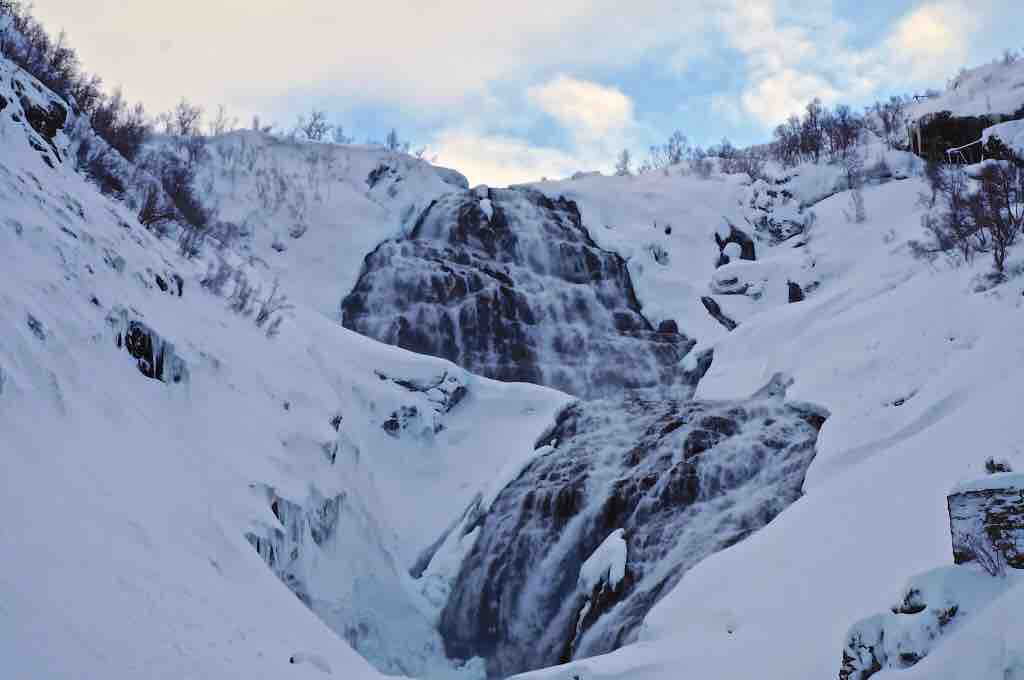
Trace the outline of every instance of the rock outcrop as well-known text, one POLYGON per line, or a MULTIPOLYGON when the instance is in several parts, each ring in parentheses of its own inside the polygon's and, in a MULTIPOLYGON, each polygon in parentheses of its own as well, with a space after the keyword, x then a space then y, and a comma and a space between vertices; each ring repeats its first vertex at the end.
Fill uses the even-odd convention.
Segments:
POLYGON ((959 485, 947 498, 954 559, 955 564, 978 563, 987 570, 999 572, 1006 568, 1024 569, 1024 474, 1004 472, 959 485))

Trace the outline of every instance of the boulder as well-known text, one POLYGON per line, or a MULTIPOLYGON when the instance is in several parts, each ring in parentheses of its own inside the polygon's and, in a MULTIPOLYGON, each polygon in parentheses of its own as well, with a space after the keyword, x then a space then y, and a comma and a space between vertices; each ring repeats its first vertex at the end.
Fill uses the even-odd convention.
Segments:
POLYGON ((954 559, 955 564, 977 562, 987 570, 1000 571, 1005 568, 1024 569, 1024 473, 1002 472, 958 485, 947 498, 954 559))

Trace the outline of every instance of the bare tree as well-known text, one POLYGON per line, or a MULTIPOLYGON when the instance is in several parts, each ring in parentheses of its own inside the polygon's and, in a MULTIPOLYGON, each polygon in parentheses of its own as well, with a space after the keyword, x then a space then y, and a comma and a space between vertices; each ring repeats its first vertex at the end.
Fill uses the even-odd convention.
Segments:
POLYGON ((628 149, 623 149, 619 155, 615 167, 615 174, 618 176, 628 176, 632 175, 631 167, 632 161, 631 155, 628 149))
POLYGON ((340 145, 353 144, 354 138, 346 135, 344 127, 340 122, 339 124, 334 125, 331 132, 333 142, 340 145))
POLYGON ((702 179, 709 179, 713 171, 713 162, 708 158, 708 154, 700 147, 694 147, 692 154, 691 167, 698 177, 702 179))
POLYGON ((220 105, 215 116, 208 124, 208 133, 212 136, 219 136, 237 129, 239 119, 228 115, 224 106, 220 105))
POLYGON ((864 162, 859 153, 855 152, 845 158, 843 165, 846 172, 847 185, 851 193, 850 198, 851 212, 844 212, 847 221, 859 224, 867 220, 863 194, 864 176, 864 162))
POLYGON ((397 152, 408 153, 410 147, 410 143, 401 141, 396 129, 393 127, 386 137, 384 146, 390 151, 397 152))
POLYGON ((326 139, 331 130, 331 126, 328 122, 326 112, 314 109, 310 112, 308 120, 304 115, 298 119, 297 130, 307 139, 311 141, 322 141, 326 139))
POLYGON ((159 187, 151 183, 143 188, 143 199, 138 214, 139 223, 147 227, 155 227, 174 220, 176 215, 173 205, 165 201, 159 187))
POLYGON ((173 109, 158 116, 158 121, 163 127, 164 134, 181 137, 202 136, 202 121, 204 113, 202 107, 190 103, 187 99, 183 98, 173 109))
POLYGON ((1013 245, 1024 226, 1024 161, 1018 159, 1014 161, 998 161, 988 164, 982 172, 976 210, 976 219, 980 221, 980 227, 988 234, 988 242, 991 244, 994 268, 998 276, 1003 276, 1009 247, 1013 245))

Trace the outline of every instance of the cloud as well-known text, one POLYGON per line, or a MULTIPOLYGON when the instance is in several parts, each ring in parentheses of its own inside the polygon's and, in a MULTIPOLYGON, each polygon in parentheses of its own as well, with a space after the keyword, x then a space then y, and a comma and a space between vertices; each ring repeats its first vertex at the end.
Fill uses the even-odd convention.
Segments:
POLYGON ((713 0, 641 0, 626 13, 616 0, 520 0, 513 6, 500 8, 477 0, 348 2, 333 0, 217 0, 178 0, 171 2, 108 0, 41 0, 36 13, 54 29, 67 27, 88 68, 103 75, 110 84, 120 84, 152 109, 168 108, 183 94, 210 106, 222 103, 250 108, 273 97, 313 91, 360 103, 397 103, 410 110, 458 109, 467 99, 482 95, 490 83, 531 80, 557 62, 566 71, 632 60, 660 46, 679 43, 685 34, 694 42, 700 26, 685 20, 713 0))
POLYGON ((839 94, 828 82, 815 74, 787 68, 762 78, 753 88, 744 92, 741 99, 745 109, 763 123, 769 125, 781 123, 792 114, 799 114, 808 102, 817 97, 827 104, 837 99, 839 94))
POLYGON ((490 134, 476 130, 459 128, 444 130, 432 140, 431 148, 438 152, 437 163, 456 168, 468 177, 471 184, 485 182, 498 186, 537 181, 543 177, 563 178, 578 170, 594 167, 600 162, 595 159, 585 159, 571 152, 553 148, 537 146, 524 139, 514 137, 490 134))
POLYGON ((958 3, 945 2, 923 5, 903 17, 896 25, 892 33, 884 43, 884 54, 891 57, 903 71, 903 75, 922 80, 949 77, 954 69, 965 64, 972 34, 980 28, 981 22, 978 14, 958 3))
POLYGON ((562 75, 542 85, 530 88, 528 92, 529 99, 543 111, 555 119, 582 142, 605 139, 611 136, 619 136, 634 123, 634 108, 632 100, 617 89, 562 75))

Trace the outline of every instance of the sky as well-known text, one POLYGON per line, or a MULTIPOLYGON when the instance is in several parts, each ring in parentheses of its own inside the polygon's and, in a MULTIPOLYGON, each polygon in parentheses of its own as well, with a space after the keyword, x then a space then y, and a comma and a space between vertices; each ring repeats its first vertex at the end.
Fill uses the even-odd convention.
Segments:
POLYGON ((360 142, 383 139, 391 127, 439 164, 457 168, 473 182, 500 185, 593 170, 610 171, 620 150, 628 148, 639 162, 649 148, 679 129, 696 145, 709 146, 726 137, 739 146, 769 140, 772 128, 815 96, 830 104, 865 105, 881 97, 943 86, 959 69, 995 59, 1007 48, 1024 48, 1019 31, 1024 15, 1020 0, 524 0, 511 4, 472 0, 128 0, 35 0, 35 14, 53 31, 65 29, 87 68, 154 113, 169 109, 183 96, 213 112, 220 105, 247 125, 255 114, 285 130, 310 109, 324 110, 360 142))

